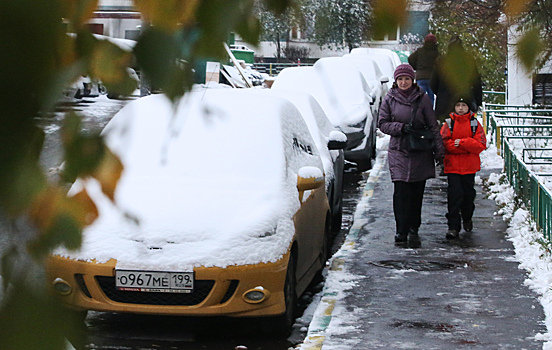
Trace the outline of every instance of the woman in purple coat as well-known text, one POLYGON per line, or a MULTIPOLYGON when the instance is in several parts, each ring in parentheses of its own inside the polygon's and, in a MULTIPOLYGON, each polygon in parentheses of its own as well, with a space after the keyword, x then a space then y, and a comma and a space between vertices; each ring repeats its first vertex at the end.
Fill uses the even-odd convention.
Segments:
POLYGON ((437 121, 428 95, 414 82, 415 74, 414 69, 408 64, 401 64, 396 69, 394 73, 395 82, 383 101, 380 108, 378 126, 382 132, 391 136, 388 151, 388 158, 390 174, 394 185, 393 206, 396 224, 395 244, 400 245, 405 245, 409 243, 411 247, 420 247, 420 241, 418 233, 421 222, 421 211, 426 180, 435 177, 435 161, 442 162, 444 155, 444 148, 437 121), (406 146, 405 135, 409 133, 414 129, 425 129, 431 130, 435 136, 435 145, 432 151, 409 151, 406 146), (413 110, 417 111, 413 118, 413 110))

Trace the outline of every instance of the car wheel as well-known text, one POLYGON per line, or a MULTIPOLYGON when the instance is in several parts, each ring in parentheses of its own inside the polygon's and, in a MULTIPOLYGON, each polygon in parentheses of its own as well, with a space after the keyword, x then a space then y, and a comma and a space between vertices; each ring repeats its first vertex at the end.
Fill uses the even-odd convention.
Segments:
POLYGON ((267 330, 279 334, 287 334, 291 333, 291 329, 295 321, 296 316, 298 299, 296 293, 296 257, 292 249, 288 264, 284 288, 284 294, 286 310, 283 314, 275 318, 274 322, 267 322, 267 330))
POLYGON ((334 213, 333 213, 331 221, 331 229, 332 233, 337 233, 340 231, 342 223, 343 212, 343 208, 341 203, 339 209, 334 213))
POLYGON ((320 249, 319 258, 319 263, 320 261, 322 268, 321 266, 320 272, 324 269, 326 262, 330 256, 331 252, 331 246, 332 238, 330 221, 326 220, 327 224, 326 222, 324 233, 323 243, 320 249))

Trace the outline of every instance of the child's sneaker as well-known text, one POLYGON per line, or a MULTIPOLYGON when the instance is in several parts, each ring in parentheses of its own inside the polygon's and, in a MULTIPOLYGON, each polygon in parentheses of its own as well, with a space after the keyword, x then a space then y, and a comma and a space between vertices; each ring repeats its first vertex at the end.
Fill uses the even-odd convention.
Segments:
POLYGON ((446 239, 450 240, 454 239, 458 239, 459 237, 459 231, 457 230, 451 229, 450 228, 446 234, 446 239))

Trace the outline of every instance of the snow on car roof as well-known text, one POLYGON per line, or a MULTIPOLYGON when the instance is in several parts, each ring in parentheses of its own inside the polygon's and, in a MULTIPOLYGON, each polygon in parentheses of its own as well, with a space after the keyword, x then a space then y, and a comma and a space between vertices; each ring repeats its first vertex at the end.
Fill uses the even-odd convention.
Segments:
POLYGON ((324 63, 318 64, 322 59, 311 67, 292 67, 281 70, 271 89, 308 92, 315 97, 334 126, 343 127, 361 122, 364 119, 369 108, 368 86, 361 73, 354 69, 349 67, 341 66, 330 67, 324 63))
POLYGON ((377 63, 367 55, 357 55, 347 54, 341 57, 346 60, 347 64, 359 70, 363 75, 367 81, 378 85, 380 84, 380 80, 384 75, 381 71, 377 63))
POLYGON ((263 96, 233 89, 204 89, 187 94, 175 108, 163 94, 145 97, 130 103, 115 116, 104 131, 107 145, 122 159, 124 170, 115 194, 116 207, 102 194, 96 180, 77 180, 70 192, 71 196, 84 186, 100 210, 100 217, 84 231, 82 249, 74 252, 58 249, 55 253, 74 259, 103 262, 116 258, 118 268, 188 270, 198 266, 220 266, 276 261, 286 252, 294 232, 292 217, 300 205, 296 185, 298 170, 303 166, 322 168, 321 160, 305 123, 296 107, 285 99, 269 95, 263 96))
POLYGON ((402 63, 398 54, 392 50, 383 48, 354 48, 350 53, 354 55, 358 54, 365 55, 376 54, 383 55, 388 57, 392 59, 393 64, 395 67, 401 64, 402 63))
MULTIPOLYGON (((334 172, 332 156, 331 152, 336 152, 337 158, 337 151, 330 151, 327 146, 329 138, 331 132, 336 129, 330 121, 317 101, 311 94, 304 92, 273 89, 257 89, 256 91, 267 94, 276 95, 285 98, 293 103, 297 107, 304 119, 307 125, 321 156, 326 176, 326 180, 331 180, 335 176, 334 172)), ((330 184, 330 181, 325 181, 327 186, 330 184)))

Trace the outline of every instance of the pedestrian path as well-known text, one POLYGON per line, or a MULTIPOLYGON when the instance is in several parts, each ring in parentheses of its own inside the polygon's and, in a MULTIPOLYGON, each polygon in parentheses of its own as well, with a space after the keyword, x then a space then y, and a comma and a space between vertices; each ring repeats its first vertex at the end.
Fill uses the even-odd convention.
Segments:
POLYGON ((535 294, 524 285, 525 273, 514 259, 514 248, 505 236, 507 225, 500 216, 495 215, 497 208, 495 202, 485 197, 482 189, 478 184, 473 234, 455 242, 446 241, 446 176, 427 181, 420 232, 422 247, 415 249, 395 247, 394 242, 395 227, 392 206, 393 187, 386 162, 386 152, 380 152, 355 215, 354 223, 342 248, 332 258, 323 295, 310 325, 307 337, 299 348, 303 350, 392 349, 542 349, 543 343, 534 339, 537 334, 546 332, 543 310, 535 294))

